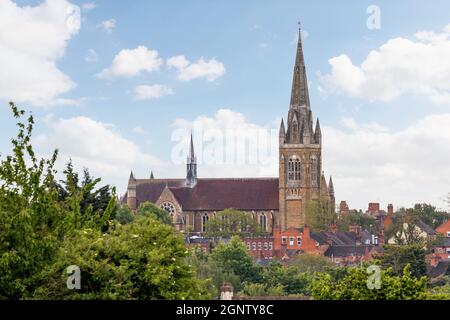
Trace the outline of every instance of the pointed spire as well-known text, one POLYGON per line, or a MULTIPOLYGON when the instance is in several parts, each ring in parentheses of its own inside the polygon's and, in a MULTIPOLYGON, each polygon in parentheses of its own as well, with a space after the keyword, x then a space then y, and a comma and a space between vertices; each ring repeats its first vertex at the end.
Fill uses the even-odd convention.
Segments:
POLYGON ((317 144, 321 144, 322 137, 320 123, 319 118, 317 118, 317 122, 316 123, 314 137, 315 137, 315 141, 317 144))
POLYGON ((129 180, 135 180, 135 178, 132 170, 130 174, 129 180))
POLYGON ((301 106, 305 106, 308 110, 310 107, 310 103, 309 96, 307 79, 305 63, 302 44, 301 33, 301 28, 299 27, 298 39, 296 59, 294 69, 290 107, 298 110, 301 106))
POLYGON ((280 128, 280 133, 279 131, 280 136, 285 135, 285 129, 284 120, 282 117, 280 128))
POLYGON ((330 175, 329 186, 328 184, 329 193, 330 195, 334 195, 334 188, 332 178, 330 175))
POLYGON ((150 179, 153 180, 154 179, 154 175, 152 170, 151 172, 150 179))
POLYGON ((191 131, 190 143, 190 147, 189 158, 191 162, 191 163, 195 162, 195 155, 194 150, 193 135, 191 131))

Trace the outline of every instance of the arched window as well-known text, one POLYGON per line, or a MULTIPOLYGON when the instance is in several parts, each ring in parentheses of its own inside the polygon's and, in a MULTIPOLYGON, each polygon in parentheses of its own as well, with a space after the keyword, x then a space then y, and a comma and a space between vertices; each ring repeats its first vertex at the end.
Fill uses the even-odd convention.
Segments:
POLYGON ((266 232, 267 220, 266 215, 263 213, 262 212, 259 216, 259 223, 260 229, 262 232, 266 232))
POLYGON ((160 207, 170 214, 173 217, 175 215, 176 211, 175 207, 172 203, 168 202, 163 202, 160 207))
POLYGON ((293 181, 299 181, 301 178, 301 164, 299 159, 295 158, 291 158, 288 163, 288 180, 293 181))
POLYGON ((318 165, 318 161, 316 157, 317 156, 312 156, 311 159, 311 177, 312 185, 314 186, 318 186, 318 172, 319 170, 318 165))
POLYGON ((205 213, 202 217, 202 232, 206 232, 207 230, 207 225, 209 218, 207 214, 205 213))

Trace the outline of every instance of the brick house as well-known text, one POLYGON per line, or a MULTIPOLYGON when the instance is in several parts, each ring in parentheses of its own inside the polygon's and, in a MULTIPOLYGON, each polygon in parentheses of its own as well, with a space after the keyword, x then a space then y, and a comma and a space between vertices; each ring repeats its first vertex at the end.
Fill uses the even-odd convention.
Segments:
POLYGON ((438 227, 436 228, 436 232, 443 235, 445 237, 450 238, 450 219, 449 219, 446 221, 438 227))

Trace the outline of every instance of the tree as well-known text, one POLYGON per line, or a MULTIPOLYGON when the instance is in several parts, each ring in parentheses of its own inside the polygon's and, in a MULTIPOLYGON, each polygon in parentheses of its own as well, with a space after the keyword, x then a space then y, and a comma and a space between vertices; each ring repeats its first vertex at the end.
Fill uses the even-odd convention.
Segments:
POLYGON ((332 208, 332 206, 329 200, 324 198, 321 198, 317 200, 313 200, 308 202, 305 208, 305 214, 306 222, 313 230, 320 231, 324 231, 328 230, 329 226, 333 224, 337 223, 337 216, 336 212, 332 208))
POLYGON ((383 254, 377 258, 381 267, 385 269, 391 268, 394 275, 398 276, 402 274, 404 268, 408 265, 410 266, 411 275, 417 278, 427 275, 426 253, 422 246, 418 245, 385 245, 383 248, 383 254))
MULTIPOLYGON (((213 250, 209 256, 209 259, 223 270, 230 272, 239 277, 241 282, 261 282, 261 267, 254 262, 252 257, 249 254, 244 244, 239 237, 235 236, 231 238, 230 243, 221 243, 213 250)), ((237 291, 240 287, 238 284, 237 291)))
POLYGON ((168 212, 166 210, 159 208, 152 203, 150 202, 145 202, 141 204, 137 210, 137 215, 144 216, 149 216, 163 223, 171 225, 172 223, 172 218, 168 212))
POLYGON ((430 226, 434 229, 436 228, 446 221, 449 217, 448 213, 438 211, 435 206, 428 204, 424 203, 422 204, 416 204, 412 210, 411 210, 413 214, 416 218, 421 220, 425 223, 430 226))
POLYGON ((186 264, 185 260, 190 251, 186 250, 182 236, 176 233, 173 227, 160 222, 149 216, 140 216, 133 222, 123 226, 119 224, 109 233, 104 234, 97 230, 87 229, 77 231, 71 236, 66 238, 57 256, 56 261, 42 272, 42 283, 33 294, 33 298, 46 299, 139 299, 143 300, 156 299, 201 299, 210 297, 204 288, 204 282, 196 278, 194 269, 186 264), (68 265, 78 265, 81 270, 81 290, 69 290, 66 286, 67 275, 65 271, 68 265))
POLYGON ((371 216, 367 214, 353 210, 349 214, 339 217, 337 225, 340 231, 348 231, 350 225, 355 224, 361 226, 362 230, 367 230, 373 234, 377 233, 375 219, 371 216))
POLYGON ((279 262, 274 260, 269 262, 269 266, 264 270, 263 275, 263 282, 267 288, 274 288, 281 285, 286 295, 309 295, 309 286, 311 281, 311 277, 309 273, 299 273, 297 267, 288 266, 284 266, 279 262))
POLYGON ((212 217, 208 221, 206 229, 207 231, 207 235, 213 237, 226 237, 226 238, 237 235, 240 236, 258 233, 258 227, 256 221, 251 214, 244 212, 232 209, 227 209, 217 213, 212 217))
POLYGON ((323 256, 310 254, 300 254, 293 259, 288 262, 288 265, 297 268, 298 272, 302 273, 305 272, 313 273, 314 272, 325 272, 329 268, 333 267, 334 265, 329 259, 323 256))
POLYGON ((408 265, 406 266, 401 275, 395 276, 391 275, 389 270, 383 270, 380 274, 380 288, 369 289, 368 282, 370 274, 363 268, 351 268, 346 276, 340 280, 334 281, 329 274, 323 273, 316 274, 311 286, 312 297, 317 300, 413 300, 432 299, 434 297, 428 293, 426 288, 427 278, 422 276, 420 279, 411 276, 408 265))
POLYGON ((115 211, 115 214, 113 218, 122 224, 127 224, 133 221, 133 215, 131 211, 127 205, 119 205, 115 211))

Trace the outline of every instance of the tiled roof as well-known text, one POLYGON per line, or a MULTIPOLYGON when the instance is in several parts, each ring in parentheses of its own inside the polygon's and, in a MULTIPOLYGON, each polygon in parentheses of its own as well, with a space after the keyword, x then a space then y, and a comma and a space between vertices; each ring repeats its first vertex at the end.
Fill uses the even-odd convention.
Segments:
MULTIPOLYGON (((152 202, 156 202, 167 184, 184 211, 194 211, 199 210, 218 211, 230 208, 241 210, 278 210, 279 204, 278 196, 279 192, 278 187, 278 178, 241 178, 239 179, 199 179, 196 185, 192 188, 184 187, 184 179, 164 180, 138 180, 136 191, 138 204, 148 201, 152 202)), ((123 201, 127 201, 125 196, 123 201)))
POLYGON ((450 264, 450 260, 443 260, 438 263, 438 265, 431 269, 428 275, 431 278, 435 278, 443 275, 447 273, 448 267, 450 264))
POLYGON ((332 245, 355 245, 356 241, 356 236, 354 233, 350 232, 339 232, 335 233, 331 232, 316 232, 312 231, 311 236, 315 241, 319 243, 319 245, 323 245, 328 243, 328 240, 330 240, 332 245))
POLYGON ((373 247, 374 246, 366 245, 362 245, 358 246, 352 245, 338 245, 336 246, 331 246, 325 251, 324 255, 328 257, 337 257, 358 256, 363 256, 366 254, 366 250, 371 251, 373 247))
POLYGON ((416 224, 418 227, 429 235, 435 235, 437 232, 431 227, 425 223, 421 220, 420 219, 416 221, 416 224))

